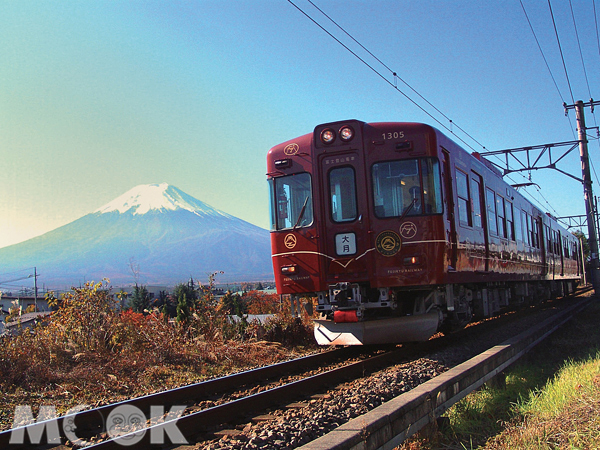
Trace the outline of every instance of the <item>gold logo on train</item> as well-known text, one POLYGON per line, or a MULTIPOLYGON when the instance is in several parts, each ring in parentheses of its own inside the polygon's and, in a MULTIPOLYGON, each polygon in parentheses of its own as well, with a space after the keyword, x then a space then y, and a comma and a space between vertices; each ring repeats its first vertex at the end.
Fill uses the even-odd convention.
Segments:
POLYGON ((288 249, 292 249, 296 246, 297 242, 297 240, 296 236, 292 234, 289 234, 285 236, 284 240, 284 244, 288 249))
POLYGON ((417 227, 414 223, 409 221, 410 222, 406 222, 401 225, 399 231, 400 231, 400 235, 405 239, 411 239, 416 236, 417 231, 417 227))
POLYGON ((287 145, 284 149, 284 154, 288 156, 292 156, 298 153, 299 149, 299 145, 295 143, 294 143, 287 145))
POLYGON ((397 233, 393 231, 389 230, 388 231, 384 231, 379 234, 376 239, 376 248, 378 252, 384 256, 393 256, 398 253, 401 247, 401 240, 397 233))

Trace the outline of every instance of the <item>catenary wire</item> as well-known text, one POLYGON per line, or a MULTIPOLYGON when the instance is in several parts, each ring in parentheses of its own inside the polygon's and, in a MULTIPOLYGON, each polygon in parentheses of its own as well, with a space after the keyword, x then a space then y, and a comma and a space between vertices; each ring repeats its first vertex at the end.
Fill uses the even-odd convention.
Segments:
MULTIPOLYGON (((588 91, 589 98, 591 99, 592 95, 588 77, 583 55, 582 49, 576 22, 575 20, 573 8, 572 4, 572 0, 569 0, 570 9, 577 42, 581 61, 584 75, 588 91)), ((598 177, 592 162, 590 159, 590 164, 593 170, 597 183, 598 181, 598 177)), ((591 113, 596 127, 598 126, 595 114, 591 113)), ((596 23, 596 33, 597 31, 597 21, 596 23)), ((594 6, 595 8, 595 1, 594 6)), ((594 14, 595 16, 595 9, 594 14)))
MULTIPOLYGON (((396 85, 392 83, 380 72, 367 62, 308 14, 291 0, 286 0, 306 17, 328 35, 377 75, 445 129, 456 136, 461 142, 474 151, 473 147, 471 146, 458 136, 449 128, 401 90, 396 85)), ((472 140, 484 149, 486 147, 480 143, 466 132, 420 94, 387 65, 371 52, 333 19, 320 8, 312 0, 307 0, 310 4, 329 20, 354 42, 358 45, 368 54, 389 71, 394 77, 398 79, 443 117, 472 140)), ((530 22, 524 7, 521 2, 524 11, 542 55, 561 99, 562 96, 546 60, 530 22)), ((522 192, 528 195, 541 209, 545 208, 537 198, 533 197, 526 189, 522 192)), ((537 187, 539 194, 556 215, 558 214, 543 195, 537 187)), ((513 179, 507 176, 507 178, 514 183, 513 179)), ((523 174, 519 174, 525 179, 527 179, 523 174)))
MULTIPOLYGON (((536 42, 538 48, 543 59, 549 74, 551 78, 563 105, 566 103, 558 85, 555 77, 549 65, 548 61, 539 41, 539 40, 530 19, 522 0, 519 0, 523 11, 531 31, 536 42)), ((566 115, 566 118, 569 123, 569 128, 572 134, 574 139, 576 139, 575 130, 574 132, 572 121, 570 117, 566 115)))
POLYGON ((561 98, 562 103, 566 103, 559 88, 555 78, 549 65, 546 57, 541 46, 529 17, 529 16, 522 1, 523 0, 519 0, 523 11, 530 28, 542 57, 552 80, 560 98, 561 98))
POLYGON ((307 0, 310 4, 329 20, 353 41, 391 73, 393 77, 399 80, 407 87, 450 123, 483 148, 486 148, 471 136, 438 108, 434 105, 415 89, 379 58, 368 49, 338 23, 311 0, 307 0))
POLYGON ((590 99, 592 96, 589 82, 586 68, 583 56, 577 25, 575 20, 573 8, 572 4, 572 0, 569 0, 569 3, 571 15, 575 32, 576 40, 577 42, 584 75, 590 99))
MULTIPOLYGON (((449 127, 424 108, 404 92, 398 88, 395 84, 391 82, 379 71, 367 62, 324 27, 291 0, 286 0, 294 7, 338 43, 354 56, 367 67, 381 78, 394 89, 402 95, 428 116, 442 127, 452 134, 465 145, 472 150, 475 151, 475 149, 459 136, 449 127)), ((485 147, 451 120, 449 118, 450 124, 462 131, 465 135, 484 149, 485 147)))
POLYGON ((569 77, 564 56, 560 42, 560 40, 552 8, 550 0, 548 0, 548 4, 554 28, 555 34, 557 41, 562 62, 567 82, 571 96, 572 101, 573 105, 575 102, 569 77))
POLYGON ((596 2, 597 1, 593 0, 593 6, 595 23, 596 39, 598 50, 598 51, 600 57, 600 36, 598 26, 597 14, 596 9, 596 2))

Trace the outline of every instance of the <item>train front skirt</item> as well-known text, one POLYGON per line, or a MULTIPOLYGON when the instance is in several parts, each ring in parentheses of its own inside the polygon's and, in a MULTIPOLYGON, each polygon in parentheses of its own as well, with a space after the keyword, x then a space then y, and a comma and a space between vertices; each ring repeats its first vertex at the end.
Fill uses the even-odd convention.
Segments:
POLYGON ((440 312, 436 310, 425 314, 382 319, 359 322, 336 323, 329 320, 314 320, 314 332, 316 340, 319 345, 363 345, 426 341, 437 332, 440 321, 440 312))

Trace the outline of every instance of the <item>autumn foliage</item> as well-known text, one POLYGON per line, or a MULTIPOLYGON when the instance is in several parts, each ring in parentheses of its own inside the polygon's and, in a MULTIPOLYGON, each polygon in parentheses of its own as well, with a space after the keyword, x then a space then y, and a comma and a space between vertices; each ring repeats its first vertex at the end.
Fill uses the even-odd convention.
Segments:
POLYGON ((64 403, 66 409, 77 403, 98 404, 128 396, 156 391, 170 385, 181 385, 251 366, 272 363, 295 353, 298 345, 312 346, 312 326, 307 315, 303 319, 291 317, 288 304, 283 308, 278 297, 255 291, 248 292, 238 298, 229 296, 239 303, 242 320, 236 322, 229 319, 229 308, 212 294, 211 286, 193 286, 181 303, 187 310, 176 319, 170 318, 156 308, 142 312, 118 308, 119 301, 110 291, 108 281, 76 288, 54 300, 56 311, 32 330, 24 329, 17 336, 4 336, 0 342, 0 387, 5 394, 0 403, 0 410, 11 409, 9 403, 24 393, 44 392, 42 396, 26 400, 31 404, 46 401, 49 396, 54 398, 58 408, 64 403), (246 320, 248 314, 273 314, 264 324, 246 320), (269 339, 280 344, 272 345, 264 341, 269 339), (191 300, 186 299, 189 292, 195 292, 191 300))

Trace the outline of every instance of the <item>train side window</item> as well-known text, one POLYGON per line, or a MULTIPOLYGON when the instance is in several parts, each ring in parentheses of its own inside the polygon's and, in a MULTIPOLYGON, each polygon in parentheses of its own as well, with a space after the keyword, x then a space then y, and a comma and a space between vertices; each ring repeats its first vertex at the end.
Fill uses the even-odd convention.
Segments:
POLYGON ((532 219, 530 215, 526 213, 525 214, 526 219, 527 239, 527 244, 530 246, 534 246, 533 231, 532 219))
POLYGON ((515 232, 514 221, 513 208, 513 204, 507 200, 505 200, 505 212, 506 224, 507 238, 515 242, 515 232))
POLYGON ((552 244, 551 231, 548 225, 545 225, 544 228, 545 235, 546 241, 546 250, 548 253, 552 253, 552 244))
POLYGON ((432 158, 421 159, 421 167, 422 171, 424 207, 423 213, 428 214, 441 214, 443 210, 441 183, 439 160, 432 158))
POLYGON ((537 247, 535 248, 540 248, 539 235, 538 222, 536 219, 532 219, 532 246, 537 247))
POLYGON ((479 181, 471 177, 471 200, 473 215, 473 226, 481 229, 483 225, 482 222, 481 197, 481 185, 479 181))
POLYGON ((497 221, 496 206, 495 195, 494 191, 489 188, 486 188, 486 196, 487 210, 488 224, 489 232, 494 234, 498 234, 497 221))
POLYGON ((498 222, 498 235, 503 238, 507 238, 507 232, 505 212, 505 199, 496 193, 496 207, 498 222))
POLYGON ((522 242, 523 242, 523 232, 522 227, 521 214, 519 209, 517 209, 515 214, 514 215, 515 240, 522 242))
POLYGON ((468 175, 458 169, 456 169, 456 180, 458 203, 459 220, 461 225, 472 226, 472 217, 470 207, 471 203, 470 201, 468 181, 468 175))
POLYGON ((349 222, 355 220, 357 216, 356 185, 355 180, 355 173, 353 167, 341 167, 333 169, 329 172, 330 203, 331 207, 331 214, 333 222, 349 222))
POLYGON ((274 213, 272 219, 272 225, 275 225, 274 229, 278 230, 299 227, 305 227, 310 226, 313 222, 313 212, 311 182, 311 176, 307 172, 298 174, 278 177, 274 179, 273 187, 270 192, 273 197, 271 203, 272 213, 274 213))
POLYGON ((392 161, 377 163, 372 166, 372 174, 375 215, 379 218, 399 217, 405 214, 409 216, 440 213, 443 211, 441 197, 441 183, 438 160, 430 158, 419 160, 415 159, 392 161))

